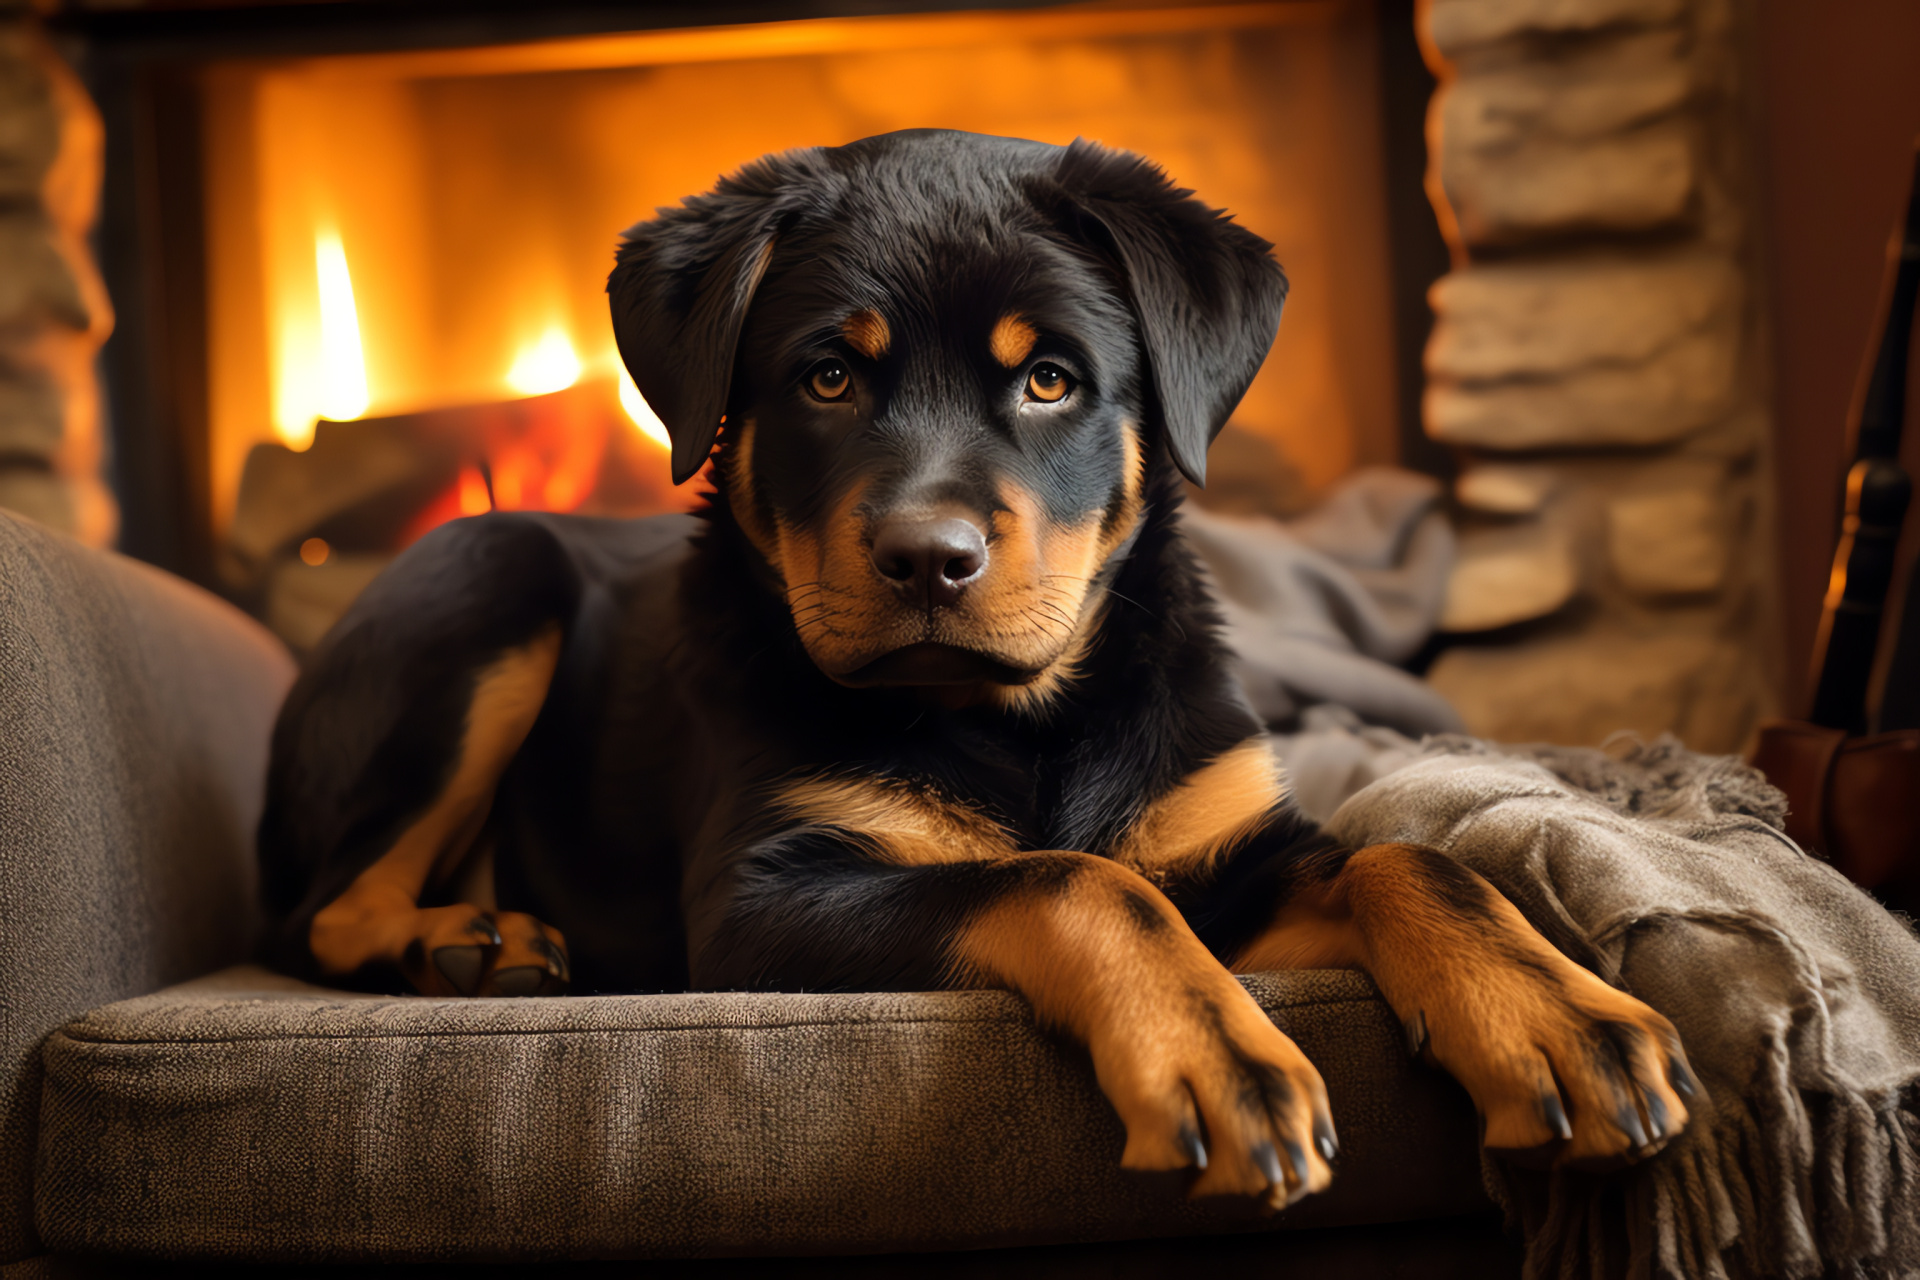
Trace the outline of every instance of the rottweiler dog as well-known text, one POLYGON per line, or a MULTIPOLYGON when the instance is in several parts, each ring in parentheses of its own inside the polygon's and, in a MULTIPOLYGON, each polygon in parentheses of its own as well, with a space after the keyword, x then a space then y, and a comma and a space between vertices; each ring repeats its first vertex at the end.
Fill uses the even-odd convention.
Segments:
POLYGON ((1451 1071, 1475 1100, 1488 1147, 1587 1166, 1655 1152, 1685 1125, 1694 1082, 1669 1021, 1560 955, 1492 885, 1443 854, 1407 844, 1343 849, 1289 804, 1283 777, 1229 670, 1216 611, 1177 521, 1183 477, 1203 481, 1208 447, 1265 359, 1287 289, 1267 244, 1127 152, 921 130, 765 158, 626 233, 608 287, 619 352, 670 434, 677 483, 713 465, 706 511, 647 521, 500 513, 446 524, 397 558, 312 654, 277 723, 259 851, 282 964, 327 982, 396 982, 435 996, 714 989, 837 991, 992 986, 1019 992, 1041 1020, 1084 1044, 1127 1133, 1124 1167, 1201 1170, 1193 1189, 1287 1202, 1328 1185, 1337 1146, 1322 1079, 1234 979, 1235 971, 1360 965, 1403 1021, 1414 1050, 1451 1071))

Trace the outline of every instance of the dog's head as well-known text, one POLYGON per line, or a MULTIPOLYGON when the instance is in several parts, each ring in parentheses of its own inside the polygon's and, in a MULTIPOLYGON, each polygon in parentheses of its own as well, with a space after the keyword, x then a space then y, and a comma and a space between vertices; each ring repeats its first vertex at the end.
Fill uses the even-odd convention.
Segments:
POLYGON ((675 481, 693 477, 720 436, 719 497, 780 583, 806 651, 825 674, 846 685, 972 685, 1002 692, 1043 689, 1069 669, 1095 622, 1103 593, 1092 589, 1140 527, 1149 468, 1163 455, 1201 483, 1207 449, 1266 357, 1287 287, 1264 242, 1178 189, 1144 159, 1083 143, 1065 147, 959 133, 919 131, 768 157, 626 234, 609 287, 618 347, 640 390, 670 431, 675 481))

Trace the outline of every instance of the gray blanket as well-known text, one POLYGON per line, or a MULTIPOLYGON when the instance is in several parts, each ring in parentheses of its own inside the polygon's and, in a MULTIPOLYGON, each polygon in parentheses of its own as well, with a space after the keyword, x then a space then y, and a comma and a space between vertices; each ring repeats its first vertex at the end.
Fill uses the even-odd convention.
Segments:
POLYGON ((1212 514, 1191 504, 1183 509, 1184 531, 1210 575, 1227 621, 1225 638, 1236 653, 1239 679, 1254 708, 1270 726, 1291 726, 1313 706, 1342 707, 1364 721, 1415 734, 1461 731, 1464 727, 1454 709, 1431 687, 1399 667, 1431 637, 1443 603, 1455 549, 1452 528, 1440 507, 1441 485, 1430 477, 1391 468, 1367 468, 1342 479, 1310 514, 1290 522, 1212 514))
POLYGON ((1901 921, 1781 834, 1782 796, 1736 759, 1693 756, 1670 739, 1613 752, 1558 748, 1501 749, 1454 736, 1419 747, 1382 731, 1348 729, 1357 760, 1368 741, 1383 748, 1369 767, 1381 775, 1337 808, 1329 827, 1349 844, 1414 841, 1447 851, 1491 880, 1561 949, 1666 1014, 1677 1026, 1705 1088, 1686 1133, 1655 1159, 1613 1176, 1532 1173, 1487 1161, 1487 1184, 1528 1236, 1528 1276, 1905 1276, 1920 1268, 1920 939, 1901 921))

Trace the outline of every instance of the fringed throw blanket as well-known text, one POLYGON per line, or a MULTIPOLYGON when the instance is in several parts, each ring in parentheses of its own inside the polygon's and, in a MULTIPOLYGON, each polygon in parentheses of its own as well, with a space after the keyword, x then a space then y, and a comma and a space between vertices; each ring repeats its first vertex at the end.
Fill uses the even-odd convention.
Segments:
POLYGON ((1680 1032, 1705 1089, 1686 1132, 1653 1160, 1611 1176, 1530 1172, 1488 1160, 1488 1187, 1526 1233, 1529 1277, 1906 1276, 1920 1269, 1920 943, 1907 926, 1781 833, 1782 797, 1739 761, 1693 756, 1668 739, 1617 758, 1598 751, 1548 748, 1500 749, 1458 738, 1430 739, 1421 758, 1367 786, 1342 804, 1329 825, 1350 844, 1414 841, 1447 851, 1500 887, 1541 931, 1568 953, 1669 1016, 1680 1032))

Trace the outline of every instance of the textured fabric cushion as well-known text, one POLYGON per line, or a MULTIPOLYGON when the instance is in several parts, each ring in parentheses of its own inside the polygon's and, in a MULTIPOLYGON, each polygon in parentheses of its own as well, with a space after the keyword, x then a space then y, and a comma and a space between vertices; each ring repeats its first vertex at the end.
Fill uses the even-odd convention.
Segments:
POLYGON ((454 1001, 345 995, 241 969, 89 1013, 49 1040, 35 1197, 39 1230, 53 1249, 208 1259, 307 1260, 481 1259, 880 1251, 1395 1220, 1484 1209, 1471 1104, 1450 1080, 1410 1062, 1398 1024, 1365 977, 1336 970, 1253 976, 1247 985, 1325 1074, 1343 1147, 1333 1190, 1265 1221, 1241 1203, 1185 1201, 1179 1175, 1130 1176, 1117 1169, 1123 1133, 1081 1054, 1038 1033, 1022 1001, 998 992, 885 995, 698 995, 454 1001))
POLYGON ((0 1263, 32 1253, 29 1179, 39 1101, 38 1050, 47 1033, 92 1006, 149 991, 245 956, 254 922, 251 838, 259 807, 268 734, 294 667, 278 642, 234 609, 183 582, 121 557, 93 551, 31 523, 0 513, 0 1263))

